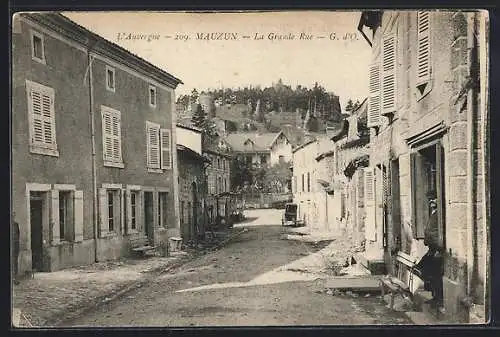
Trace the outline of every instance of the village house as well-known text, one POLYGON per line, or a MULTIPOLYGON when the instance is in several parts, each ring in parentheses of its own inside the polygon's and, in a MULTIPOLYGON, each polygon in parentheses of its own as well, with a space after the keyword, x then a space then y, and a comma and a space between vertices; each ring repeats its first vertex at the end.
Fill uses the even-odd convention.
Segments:
POLYGON ((205 232, 205 221, 204 212, 206 205, 206 200, 207 186, 205 170, 210 160, 202 155, 202 130, 196 127, 177 124, 177 141, 179 198, 180 221, 181 235, 184 242, 203 240, 205 232))
POLYGON ((235 205, 232 193, 231 180, 231 170, 232 150, 228 143, 222 137, 218 136, 212 137, 204 137, 202 150, 204 155, 209 159, 211 164, 206 169, 207 192, 206 213, 207 223, 212 224, 218 223, 223 219, 227 222, 235 205))
POLYGON ((233 150, 235 157, 243 159, 245 162, 265 166, 272 166, 279 163, 283 163, 291 161, 292 157, 292 146, 283 132, 271 133, 248 133, 238 132, 227 135, 226 140, 233 150))
POLYGON ((82 27, 60 14, 48 13, 44 14, 22 14, 14 16, 12 34, 13 55, 12 74, 12 204, 13 218, 20 226, 19 273, 29 270, 51 271, 72 266, 117 258, 130 253, 130 249, 140 241, 141 247, 167 244, 168 237, 179 236, 178 210, 175 206, 177 156, 172 149, 175 144, 174 90, 181 81, 166 72, 82 27))
POLYGON ((334 177, 336 197, 340 206, 336 211, 336 216, 341 220, 342 226, 346 231, 347 235, 352 238, 353 242, 356 246, 364 246, 364 252, 356 256, 356 260, 365 265, 369 270, 376 271, 383 268, 383 250, 377 246, 377 229, 375 225, 372 180, 370 173, 365 170, 369 163, 369 146, 370 136, 367 124, 367 112, 368 106, 366 98, 354 111, 341 122, 341 127, 332 135, 331 140, 335 145, 334 177))
MULTIPOLYGON (((378 247, 383 247, 387 268, 394 276, 401 266, 396 263, 395 256, 400 251, 411 255, 423 241, 425 228, 429 217, 428 201, 434 193, 437 197, 437 240, 443 256, 442 291, 442 319, 464 322, 474 321, 472 312, 482 308, 483 318, 488 316, 489 243, 487 239, 489 220, 487 216, 487 151, 485 135, 487 130, 486 81, 482 76, 486 73, 486 49, 479 49, 478 40, 485 44, 485 19, 479 12, 443 11, 398 12, 394 11, 375 12, 367 11, 362 14, 359 26, 360 32, 366 27, 372 30, 371 37, 363 33, 372 49, 372 63, 369 68, 369 91, 368 126, 370 130, 370 166, 363 170, 373 175, 376 238, 378 247)), ((409 273, 402 273, 400 277, 406 282, 409 273)), ((416 296, 424 296, 425 292, 421 290, 416 296)))

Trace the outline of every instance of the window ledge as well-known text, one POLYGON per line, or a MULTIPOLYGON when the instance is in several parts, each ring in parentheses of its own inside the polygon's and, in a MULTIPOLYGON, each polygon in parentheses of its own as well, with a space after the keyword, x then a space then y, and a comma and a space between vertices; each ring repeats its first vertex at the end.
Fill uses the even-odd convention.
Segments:
POLYGON ((159 174, 163 173, 163 170, 160 168, 149 168, 148 166, 147 171, 150 173, 159 173, 159 174))
POLYGON ((123 168, 124 168, 124 163, 122 162, 115 162, 104 160, 104 166, 108 167, 123 168))
POLYGON ((34 145, 30 145, 30 152, 34 154, 46 155, 48 156, 59 157, 59 152, 57 149, 51 148, 45 148, 34 145))
POLYGON ((131 236, 129 235, 134 235, 139 234, 139 231, 136 229, 130 229, 129 227, 127 234, 125 235, 131 236))

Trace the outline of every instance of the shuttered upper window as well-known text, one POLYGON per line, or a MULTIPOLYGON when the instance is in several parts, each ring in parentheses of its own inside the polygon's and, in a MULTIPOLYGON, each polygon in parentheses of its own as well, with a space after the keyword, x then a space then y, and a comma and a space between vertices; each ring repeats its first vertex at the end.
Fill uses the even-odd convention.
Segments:
POLYGON ((368 113, 368 117, 367 126, 371 127, 379 125, 380 121, 381 107, 381 96, 380 91, 381 87, 380 72, 380 63, 374 63, 369 66, 369 97, 368 106, 369 104, 368 113))
POLYGON ((103 157, 105 166, 110 166, 124 168, 121 147, 122 146, 121 139, 121 115, 120 111, 107 107, 103 106, 101 107, 102 125, 103 157))
POLYGON ((33 82, 27 80, 26 84, 29 120, 30 127, 29 131, 30 141, 30 152, 34 153, 58 156, 56 137, 56 129, 55 118, 54 99, 55 95, 53 89, 49 87, 33 82))
POLYGON ((44 40, 43 35, 35 31, 31 31, 31 43, 32 55, 32 59, 43 64, 45 64, 46 63, 44 50, 44 40))
POLYGON ((383 37, 382 46, 382 114, 390 114, 395 112, 396 108, 396 36, 392 34, 383 37))
POLYGON ((416 81, 417 91, 420 96, 424 95, 429 91, 430 87, 429 83, 431 75, 431 46, 430 31, 431 27, 430 12, 418 12, 417 17, 417 74, 416 81))
POLYGON ((171 133, 169 129, 161 129, 160 125, 158 124, 147 121, 146 123, 147 143, 147 167, 151 169, 171 169, 171 133))

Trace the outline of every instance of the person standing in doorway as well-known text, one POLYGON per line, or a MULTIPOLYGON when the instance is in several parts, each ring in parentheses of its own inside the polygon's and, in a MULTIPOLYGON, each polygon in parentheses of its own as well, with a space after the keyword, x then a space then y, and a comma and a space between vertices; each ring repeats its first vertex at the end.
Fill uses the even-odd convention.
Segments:
POLYGON ((15 285, 19 284, 19 281, 17 280, 18 272, 18 262, 20 243, 20 235, 19 224, 12 219, 11 221, 12 243, 11 267, 12 278, 15 285))
POLYGON ((437 202, 435 190, 428 193, 429 212, 429 218, 424 233, 424 244, 428 247, 428 251, 422 258, 416 267, 421 273, 428 286, 426 288, 432 292, 433 297, 432 302, 437 308, 441 308, 443 296, 442 289, 442 262, 443 258, 442 253, 442 248, 439 242, 437 202))

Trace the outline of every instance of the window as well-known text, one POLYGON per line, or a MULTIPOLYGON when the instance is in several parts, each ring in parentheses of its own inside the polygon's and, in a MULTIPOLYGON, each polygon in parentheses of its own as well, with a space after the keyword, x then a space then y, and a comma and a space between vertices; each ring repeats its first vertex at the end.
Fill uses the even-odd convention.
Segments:
POLYGON ((169 129, 161 129, 160 125, 158 124, 147 121, 146 123, 147 143, 147 165, 148 169, 159 170, 158 172, 161 173, 161 169, 171 169, 171 134, 169 129))
POLYGON ((135 191, 131 191, 130 194, 130 209, 131 213, 130 218, 130 225, 131 229, 135 230, 137 227, 137 192, 135 191))
POLYGON ((108 227, 109 231, 114 231, 115 227, 114 216, 114 193, 113 191, 109 191, 108 194, 108 227))
POLYGON ((182 226, 185 222, 185 216, 184 211, 185 207, 185 203, 186 202, 182 201, 180 203, 180 223, 182 226))
POLYGON ((29 132, 30 142, 30 152, 33 153, 54 156, 58 156, 59 154, 57 149, 55 116, 54 103, 54 91, 52 88, 33 82, 27 80, 26 85, 28 105, 28 118, 30 126, 29 132))
POLYGON ((44 43, 43 35, 37 32, 33 31, 31 31, 31 41, 32 55, 32 59, 45 65, 44 43))
POLYGON ((70 191, 59 191, 59 234, 60 240, 71 241, 72 236, 71 233, 73 225, 73 199, 70 191))
POLYGON ((115 69, 108 66, 106 66, 106 88, 108 91, 115 92, 115 69))
POLYGON ((103 157, 104 163, 105 166, 109 166, 122 168, 124 167, 123 163, 121 147, 122 146, 121 139, 121 115, 120 111, 107 107, 101 105, 102 127, 103 157))
POLYGON ((417 14, 417 77, 416 79, 417 93, 420 99, 430 91, 431 67, 431 46, 430 29, 431 27, 430 12, 420 11, 417 14))
POLYGON ((266 155, 262 155, 261 154, 260 159, 261 164, 266 164, 267 162, 267 157, 266 155))
POLYGON ((283 155, 279 155, 279 163, 282 164, 285 162, 284 156, 283 155))
POLYGON ((151 85, 149 87, 149 105, 152 107, 156 107, 157 98, 156 93, 156 87, 155 87, 151 85))
POLYGON ((103 237, 109 233, 118 232, 121 230, 122 214, 122 192, 121 188, 117 186, 112 188, 100 188, 98 194, 99 192, 99 208, 100 212, 99 216, 100 222, 100 236, 103 237))
POLYGON ((302 192, 305 192, 305 183, 304 174, 302 174, 302 192))
POLYGON ((220 158, 217 158, 217 168, 220 169, 221 167, 221 165, 220 158))
POLYGON ((310 186, 311 188, 310 183, 310 174, 308 171, 307 176, 307 191, 310 192, 310 186))
POLYGON ((167 193, 165 192, 159 192, 158 195, 158 226, 162 228, 167 228, 167 193))

